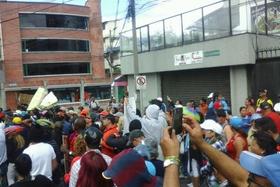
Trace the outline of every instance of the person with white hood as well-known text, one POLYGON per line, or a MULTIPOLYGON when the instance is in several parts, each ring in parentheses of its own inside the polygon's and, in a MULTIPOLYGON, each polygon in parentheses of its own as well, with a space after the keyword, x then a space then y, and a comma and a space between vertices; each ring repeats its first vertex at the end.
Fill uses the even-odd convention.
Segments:
POLYGON ((135 111, 134 111, 132 106, 128 103, 128 99, 126 98, 125 97, 124 104, 126 108, 127 114, 128 119, 131 120, 137 119, 141 121, 142 126, 142 130, 146 138, 154 138, 158 143, 159 145, 162 136, 163 134, 163 129, 168 126, 167 125, 166 117, 165 113, 161 110, 159 106, 155 104, 151 104, 146 108, 145 115, 142 117, 137 116, 135 111))

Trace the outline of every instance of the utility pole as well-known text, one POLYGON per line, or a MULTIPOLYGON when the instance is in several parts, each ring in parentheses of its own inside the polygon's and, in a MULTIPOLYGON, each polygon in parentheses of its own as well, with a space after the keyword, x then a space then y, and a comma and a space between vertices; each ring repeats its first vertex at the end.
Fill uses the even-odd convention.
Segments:
MULTIPOLYGON (((136 21, 135 4, 135 0, 129 0, 129 9, 130 15, 132 19, 132 25, 133 43, 133 53, 134 71, 134 77, 135 83, 136 85, 136 77, 139 73, 139 65, 138 58, 137 41, 136 25, 136 21)), ((140 110, 144 109, 143 108, 143 105, 141 91, 139 90, 137 90, 137 86, 135 85, 135 94, 136 92, 138 99, 139 97, 139 102, 138 107, 140 104, 140 110)))

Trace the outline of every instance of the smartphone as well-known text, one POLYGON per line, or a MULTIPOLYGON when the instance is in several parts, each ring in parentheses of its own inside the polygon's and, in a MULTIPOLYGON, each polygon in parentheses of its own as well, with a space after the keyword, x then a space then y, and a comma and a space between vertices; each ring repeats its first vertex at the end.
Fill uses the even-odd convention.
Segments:
POLYGON ((173 129, 175 129, 175 131, 176 135, 181 133, 182 131, 182 124, 183 112, 183 108, 178 108, 180 107, 176 108, 173 111, 173 129))

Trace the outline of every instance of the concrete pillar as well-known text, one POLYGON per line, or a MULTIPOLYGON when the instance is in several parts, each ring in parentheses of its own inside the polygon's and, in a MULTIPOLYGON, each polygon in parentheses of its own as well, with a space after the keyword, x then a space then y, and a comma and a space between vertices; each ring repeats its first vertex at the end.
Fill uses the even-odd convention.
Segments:
POLYGON ((84 94, 84 80, 81 80, 80 83, 80 105, 83 106, 85 105, 84 94))
POLYGON ((232 111, 233 115, 239 115, 239 108, 240 106, 244 106, 244 102, 245 100, 248 96, 248 83, 246 66, 233 66, 231 67, 230 68, 230 83, 231 99, 232 111))
MULTIPOLYGON (((160 74, 156 73, 151 73, 153 74, 142 74, 140 75, 145 75, 147 79, 147 86, 145 90, 141 90, 139 96, 138 94, 137 99, 136 103, 138 107, 139 105, 142 113, 144 109, 147 105, 148 105, 150 100, 158 97, 161 96, 161 81, 160 74)), ((128 78, 128 90, 131 96, 132 95, 133 95, 135 91, 134 92, 136 84, 136 83, 133 75, 129 75, 128 78)))

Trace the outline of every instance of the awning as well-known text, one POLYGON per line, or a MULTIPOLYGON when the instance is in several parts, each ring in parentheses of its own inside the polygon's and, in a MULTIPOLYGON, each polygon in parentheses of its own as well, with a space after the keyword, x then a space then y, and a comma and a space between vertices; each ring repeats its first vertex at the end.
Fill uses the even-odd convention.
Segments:
POLYGON ((127 81, 127 77, 125 75, 121 75, 116 77, 111 85, 112 86, 117 86, 115 87, 122 86, 127 86, 128 85, 127 81))

